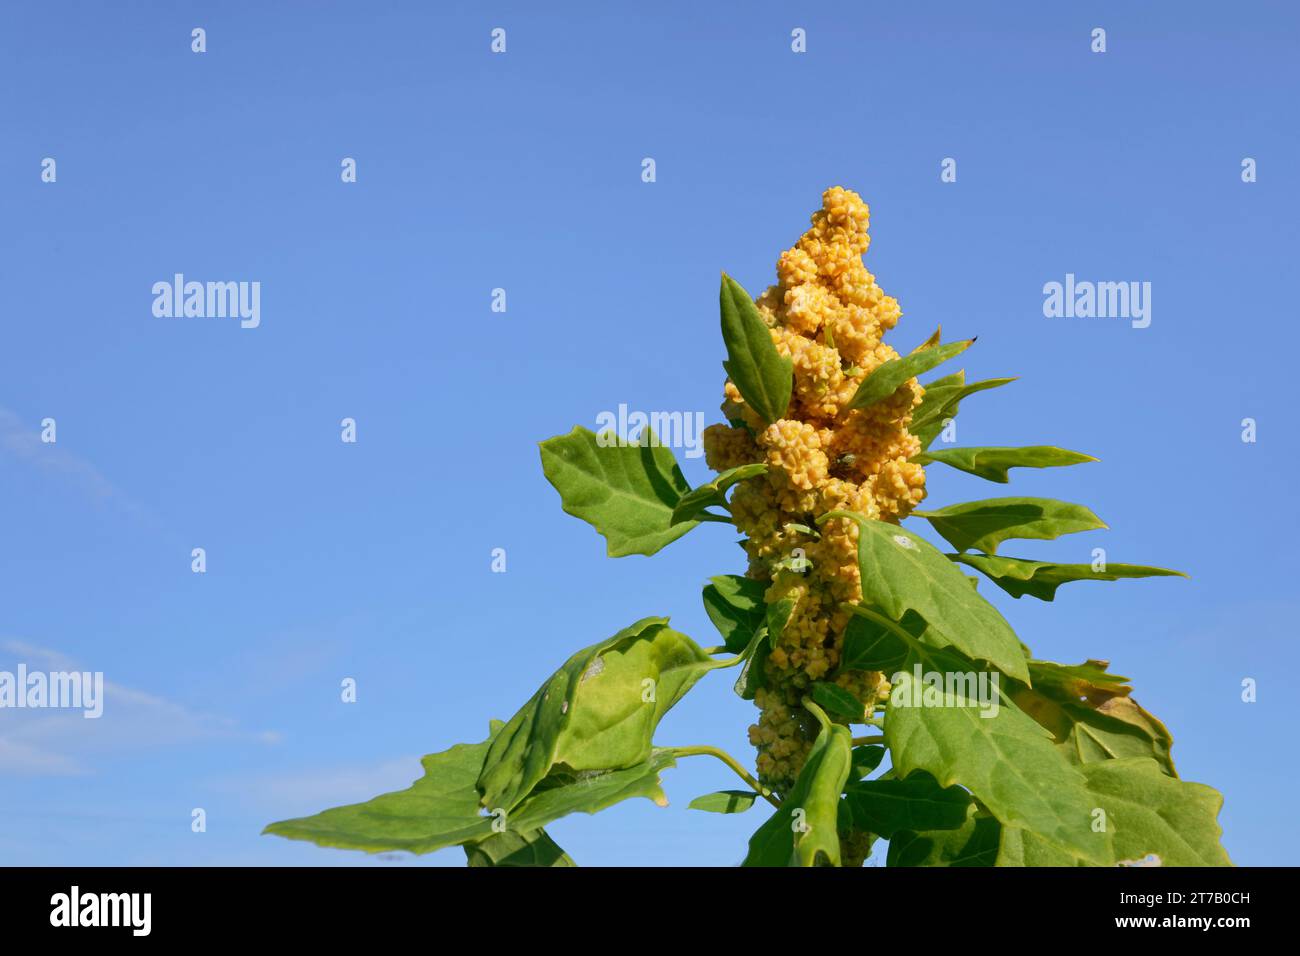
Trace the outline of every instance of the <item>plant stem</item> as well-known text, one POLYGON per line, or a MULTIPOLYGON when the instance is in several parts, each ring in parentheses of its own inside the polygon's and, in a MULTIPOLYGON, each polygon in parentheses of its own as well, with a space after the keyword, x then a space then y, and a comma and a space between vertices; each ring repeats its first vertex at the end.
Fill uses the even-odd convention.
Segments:
POLYGON ((734 522, 731 518, 711 512, 703 511, 696 515, 693 520, 714 522, 730 524, 734 522))
POLYGON ((853 746, 867 745, 872 744, 881 744, 885 742, 885 736, 868 736, 853 738, 851 742, 853 746))
POLYGON ((730 658, 714 662, 709 666, 713 669, 726 669, 751 659, 759 643, 767 636, 766 625, 761 625, 755 632, 748 645, 744 651, 730 658))
POLYGON ((712 756, 720 760, 729 767, 757 793, 775 807, 779 808, 780 804, 771 794, 770 790, 760 784, 735 758, 718 748, 707 746, 694 746, 690 747, 671 748, 676 756, 684 756, 703 755, 712 756))

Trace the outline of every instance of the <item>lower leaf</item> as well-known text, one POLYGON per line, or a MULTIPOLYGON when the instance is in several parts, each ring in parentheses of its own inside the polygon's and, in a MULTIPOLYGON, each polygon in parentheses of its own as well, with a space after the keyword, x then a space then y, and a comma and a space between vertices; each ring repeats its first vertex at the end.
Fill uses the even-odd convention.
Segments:
POLYGON ((845 791, 845 801, 853 828, 889 839, 901 831, 921 831, 959 828, 965 824, 971 801, 970 795, 959 786, 941 787, 930 773, 919 772, 902 779, 862 781, 848 784, 845 791))
POLYGON ((1171 754, 1172 736, 1163 723, 1134 700, 1126 678, 1107 673, 1108 662, 1088 661, 1079 665, 1068 666, 1046 661, 1031 660, 1029 664, 1033 687, 1009 681, 1009 694, 1016 704, 1053 735, 1058 747, 1072 763, 1087 764, 1116 758, 1149 757, 1155 759, 1167 775, 1177 776, 1171 754))
POLYGON ((687 808, 726 814, 744 812, 753 806, 759 795, 753 791, 730 790, 706 794, 696 798, 688 804, 687 808))
POLYGON ((726 663, 715 661, 689 637, 667 627, 667 618, 646 618, 575 654, 546 681, 493 739, 478 779, 485 809, 513 811, 556 767, 586 772, 634 767, 651 757, 653 733, 665 713, 708 671, 726 663))
POLYGON ((458 744, 448 750, 423 757, 424 776, 402 791, 382 795, 364 803, 333 808, 311 816, 278 822, 267 826, 263 833, 312 842, 320 846, 362 850, 372 853, 400 850, 420 854, 492 836, 493 819, 479 815, 479 796, 475 783, 490 741, 474 744, 458 744))
POLYGON ((549 836, 543 828, 527 831, 505 831, 478 842, 464 845, 469 867, 575 867, 576 863, 549 836))
MULTIPOLYGON (((423 854, 454 845, 479 844, 479 859, 521 851, 525 842, 542 844, 537 834, 546 824, 574 812, 594 813, 632 797, 645 797, 662 806, 668 804, 659 780, 660 772, 676 764, 671 750, 656 748, 645 762, 620 770, 585 772, 556 772, 546 778, 514 809, 483 816, 475 783, 492 738, 476 745, 459 745, 422 759, 426 774, 406 790, 380 795, 366 802, 329 809, 315 815, 271 824, 264 833, 313 842, 320 846, 379 852, 402 851, 423 854), (497 837, 503 837, 486 849, 481 845, 497 837)), ((544 855, 544 844, 527 851, 544 855)), ((494 724, 494 735, 502 725, 494 724)))
POLYGON ((1053 745, 1051 735, 1007 699, 999 697, 995 673, 968 671, 964 662, 944 658, 943 669, 921 674, 919 666, 895 675, 884 728, 895 771, 903 778, 917 770, 929 771, 943 787, 957 784, 968 789, 1001 823, 1023 827, 1041 835, 1048 843, 1084 860, 1105 865, 1114 860, 1110 836, 1090 829, 1092 802, 1088 795, 1083 774, 1053 745), (987 701, 975 692, 981 678, 994 689, 987 701))
POLYGON ((952 829, 918 832, 905 831, 898 833, 890 840, 886 862, 888 867, 991 867, 997 863, 1002 828, 997 819, 972 805, 962 826, 952 829))
POLYGON ((1206 785, 1176 779, 1166 775, 1155 760, 1143 758, 1105 761, 1083 767, 1090 789, 1106 812, 1107 826, 1113 829, 1117 863, 1131 865, 1155 854, 1163 866, 1231 866, 1231 859, 1220 844, 1222 831, 1216 819, 1223 802, 1222 794, 1206 785))

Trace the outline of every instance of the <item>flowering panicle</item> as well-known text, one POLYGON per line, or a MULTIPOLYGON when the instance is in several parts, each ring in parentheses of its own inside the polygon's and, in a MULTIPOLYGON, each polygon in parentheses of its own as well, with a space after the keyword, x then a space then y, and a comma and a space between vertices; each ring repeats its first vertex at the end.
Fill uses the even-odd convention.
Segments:
POLYGON ((736 486, 731 509, 749 557, 749 576, 768 583, 766 602, 793 601, 793 612, 766 660, 766 685, 754 697, 761 716, 750 732, 761 780, 779 793, 789 790, 817 733, 817 722, 799 705, 810 683, 831 678, 870 708, 889 687, 877 672, 837 671, 848 616, 839 605, 862 598, 855 550, 859 530, 852 521, 834 520, 813 531, 815 517, 837 509, 856 511, 871 519, 899 521, 925 498, 925 470, 909 460, 922 449, 907 429, 923 391, 914 379, 889 398, 857 411, 847 407, 862 381, 880 365, 899 356, 881 337, 899 322, 898 302, 883 292, 861 261, 868 247, 869 208, 856 193, 836 186, 826 191, 810 230, 777 260, 778 282, 755 300, 780 355, 793 359, 793 394, 784 418, 769 425, 747 406, 733 382, 727 381, 722 409, 731 425, 713 425, 703 433, 708 465, 719 471, 756 461, 769 465, 766 474, 736 486))

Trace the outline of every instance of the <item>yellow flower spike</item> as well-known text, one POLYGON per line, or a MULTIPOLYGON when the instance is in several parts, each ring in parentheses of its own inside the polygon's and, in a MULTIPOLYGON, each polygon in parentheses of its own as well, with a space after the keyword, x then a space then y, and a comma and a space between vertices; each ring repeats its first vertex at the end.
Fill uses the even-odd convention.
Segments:
MULTIPOLYGON (((861 383, 877 367, 900 356, 881 339, 899 320, 898 302, 883 293, 860 259, 868 247, 869 209, 857 192, 834 186, 823 193, 821 209, 811 216, 811 228, 776 260, 777 283, 755 299, 780 354, 792 357, 794 384, 788 416, 767 426, 748 415, 733 384, 728 383, 723 410, 738 425, 712 427, 704 435, 709 465, 721 469, 754 462, 767 463, 769 472, 737 489, 732 509, 738 527, 745 536, 751 577, 773 583, 768 597, 798 595, 795 609, 766 663, 767 689, 754 697, 761 714, 751 732, 762 782, 779 792, 793 784, 816 735, 817 725, 799 704, 805 688, 837 667, 848 618, 838 605, 862 597, 854 553, 858 530, 852 522, 830 522, 819 536, 798 531, 811 525, 811 516, 846 507, 874 518, 900 519, 918 505, 925 496, 924 468, 908 460, 920 451, 920 442, 907 431, 912 409, 924 394, 916 383, 860 412, 846 408, 861 383), (799 556, 808 560, 803 575, 774 568, 799 556)), ((885 683, 879 673, 855 672, 837 675, 836 682, 872 708, 885 683)))

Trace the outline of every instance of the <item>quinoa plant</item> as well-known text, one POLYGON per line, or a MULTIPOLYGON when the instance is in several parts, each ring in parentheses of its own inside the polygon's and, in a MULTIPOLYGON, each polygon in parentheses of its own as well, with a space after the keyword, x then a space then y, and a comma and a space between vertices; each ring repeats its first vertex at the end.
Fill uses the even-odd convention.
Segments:
POLYGON ((508 722, 492 722, 486 739, 423 757, 424 775, 406 790, 268 826, 267 832, 330 847, 420 853, 461 845, 471 866, 573 866, 543 828, 575 810, 593 813, 635 795, 666 803, 659 775, 685 756, 712 755, 734 770, 746 788, 698 796, 691 808, 732 814, 771 805, 749 842, 744 866, 863 865, 878 838, 887 839, 889 866, 1090 865, 1227 865, 1216 818, 1223 799, 1215 790, 1177 777, 1167 728, 1133 699, 1129 683, 1101 659, 1070 665, 1037 659, 980 591, 980 585, 1049 602, 1063 583, 1180 574, 1156 567, 1109 563, 1066 564, 998 554, 1006 540, 1043 540, 1106 526, 1084 505, 1033 497, 1000 497, 918 510, 926 495, 926 465, 939 464, 1003 484, 1014 467, 1047 468, 1096 460, 1058 447, 950 447, 953 419, 964 399, 1013 380, 966 381, 962 370, 919 384, 918 378, 964 351, 974 340, 942 343, 938 330, 905 356, 883 341, 902 313, 861 263, 868 246, 868 209, 857 193, 828 189, 810 230, 777 260, 777 282, 755 300, 724 274, 720 297, 726 379, 722 422, 703 433, 712 480, 692 489, 669 451, 648 429, 634 442, 580 428, 540 443, 543 470, 568 511, 605 536, 609 556, 651 555, 704 523, 734 524, 748 559, 745 573, 719 575, 703 586, 703 602, 723 644, 705 648, 658 616, 637 621, 570 657, 508 722), (753 772, 718 748, 657 746, 652 737, 664 714, 708 673, 736 667, 735 691, 760 712, 748 735, 757 752, 753 772), (901 523, 922 520, 953 549, 946 553, 901 523))

